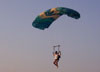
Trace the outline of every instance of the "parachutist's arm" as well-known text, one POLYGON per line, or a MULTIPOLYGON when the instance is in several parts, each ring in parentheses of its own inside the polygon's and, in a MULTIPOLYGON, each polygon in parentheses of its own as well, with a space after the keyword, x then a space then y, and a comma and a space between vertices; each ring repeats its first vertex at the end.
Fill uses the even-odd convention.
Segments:
POLYGON ((55 56, 55 52, 53 52, 53 56, 55 56))
POLYGON ((53 57, 55 54, 55 46, 53 46, 53 57))
POLYGON ((59 51, 59 55, 61 56, 61 51, 59 51))

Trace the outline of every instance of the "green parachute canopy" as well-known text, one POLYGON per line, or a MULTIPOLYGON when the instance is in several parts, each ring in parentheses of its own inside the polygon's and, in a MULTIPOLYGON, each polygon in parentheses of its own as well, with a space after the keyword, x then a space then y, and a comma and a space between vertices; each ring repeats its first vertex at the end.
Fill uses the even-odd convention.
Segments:
POLYGON ((80 14, 76 11, 72 9, 63 7, 56 7, 58 8, 53 8, 49 9, 46 11, 39 14, 34 21, 33 20, 32 26, 39 29, 44 30, 44 29, 49 27, 52 23, 54 21, 58 18, 63 15, 66 15, 73 18, 78 19, 80 18, 80 14))

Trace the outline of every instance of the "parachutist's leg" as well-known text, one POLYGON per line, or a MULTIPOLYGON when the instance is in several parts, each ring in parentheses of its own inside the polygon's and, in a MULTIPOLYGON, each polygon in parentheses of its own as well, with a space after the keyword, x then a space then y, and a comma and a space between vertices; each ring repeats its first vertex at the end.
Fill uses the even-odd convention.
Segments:
POLYGON ((58 61, 57 59, 56 63, 57 69, 58 67, 58 61))
POLYGON ((53 64, 56 64, 56 60, 54 60, 53 64))
POLYGON ((56 60, 52 63, 57 66, 58 69, 58 60, 56 60))

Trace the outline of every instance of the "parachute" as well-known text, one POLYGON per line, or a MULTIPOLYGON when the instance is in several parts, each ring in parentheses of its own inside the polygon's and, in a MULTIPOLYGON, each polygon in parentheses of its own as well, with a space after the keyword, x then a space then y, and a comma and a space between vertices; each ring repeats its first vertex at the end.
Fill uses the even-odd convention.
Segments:
POLYGON ((43 29, 49 28, 50 25, 58 18, 63 15, 66 15, 73 18, 78 19, 80 18, 80 14, 76 11, 72 9, 63 7, 59 7, 55 8, 52 8, 47 10, 47 11, 40 13, 32 23, 32 26, 41 30, 45 30, 43 29))

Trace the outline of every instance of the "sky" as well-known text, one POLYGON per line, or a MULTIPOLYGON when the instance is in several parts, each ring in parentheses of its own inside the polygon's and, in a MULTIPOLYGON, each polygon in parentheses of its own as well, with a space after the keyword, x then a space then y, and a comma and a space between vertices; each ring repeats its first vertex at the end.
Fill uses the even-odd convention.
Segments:
POLYGON ((100 72, 100 7, 100 0, 0 0, 0 72, 100 72), (48 29, 44 30, 40 30, 33 27, 32 28, 32 23, 36 17, 38 15, 42 12, 46 10, 51 8, 55 8, 56 7, 65 7, 73 9, 79 12, 81 16, 81 18, 77 20, 67 16, 68 15, 64 15, 59 18, 54 22, 52 24, 48 29), (52 57, 53 46, 59 44, 61 45, 60 49, 62 53, 61 60, 60 58, 59 64, 59 68, 57 69, 53 64, 53 55, 52 57))

